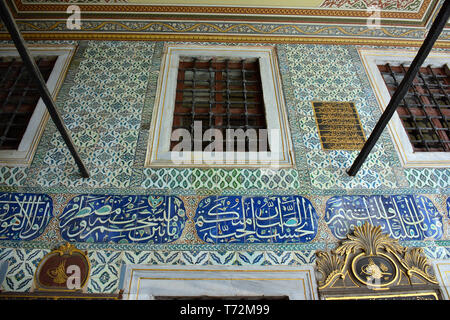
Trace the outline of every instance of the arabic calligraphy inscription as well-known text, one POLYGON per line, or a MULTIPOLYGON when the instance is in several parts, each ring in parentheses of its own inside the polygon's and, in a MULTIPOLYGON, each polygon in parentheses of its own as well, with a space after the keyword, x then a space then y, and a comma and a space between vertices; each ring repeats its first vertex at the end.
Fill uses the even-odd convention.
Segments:
POLYGON ((324 150, 361 150, 361 149, 365 142, 365 135, 356 109, 354 103, 350 102, 312 102, 320 139, 324 150))
POLYGON ((130 195, 126 196, 116 195, 79 195, 71 200, 65 208, 60 217, 60 227, 62 238, 68 241, 87 242, 142 243, 166 243, 174 241, 180 237, 186 221, 186 214, 183 201, 176 196, 158 196, 130 195))
POLYGON ((440 239, 443 235, 442 222, 442 217, 433 204, 428 198, 420 195, 406 195, 382 196, 377 195, 375 196, 335 196, 329 199, 326 205, 325 220, 333 235, 339 239, 345 239, 347 234, 356 226, 359 226, 366 222, 376 226, 381 226, 383 232, 395 239, 402 240, 423 240, 426 238, 440 239))
POLYGON ((53 215, 53 205, 52 200, 48 195, 42 194, 18 193, 0 193, 0 240, 33 240, 43 233, 53 215))
POLYGON ((318 216, 310 201, 300 196, 243 197, 239 196, 212 196, 203 199, 199 204, 196 212, 195 223, 198 235, 203 241, 211 243, 218 243, 287 242, 307 242, 312 240, 317 232, 318 216))

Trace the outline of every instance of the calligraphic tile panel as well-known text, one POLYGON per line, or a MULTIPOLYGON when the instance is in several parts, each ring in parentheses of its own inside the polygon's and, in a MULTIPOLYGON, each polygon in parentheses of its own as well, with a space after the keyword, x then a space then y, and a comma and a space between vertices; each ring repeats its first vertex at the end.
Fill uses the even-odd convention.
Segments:
POLYGON ((448 197, 446 202, 447 204, 447 210, 448 216, 450 219, 450 197, 448 197))
POLYGON ((345 239, 348 232, 354 229, 355 226, 359 226, 367 222, 376 226, 381 226, 383 232, 396 239, 403 240, 423 240, 428 239, 439 240, 443 235, 443 228, 442 217, 430 199, 421 195, 404 195, 382 196, 377 195, 373 196, 335 196, 330 198, 326 204, 325 221, 334 236, 339 239, 345 239))
POLYGON ((53 203, 51 198, 45 194, 19 193, 0 193, 0 240, 18 240, 22 241, 33 240, 42 234, 53 216, 53 203))
POLYGON ((233 216, 228 215, 228 218, 238 218, 243 215, 238 213, 243 210, 239 199, 239 205, 231 204, 230 200, 227 201, 227 197, 210 196, 202 199, 197 205, 195 223, 198 235, 201 240, 210 243, 216 243, 220 242, 221 235, 219 235, 217 224, 220 217, 223 221, 219 221, 222 225, 230 220, 226 220, 227 214, 223 208, 231 206, 234 208, 235 215, 233 216))
POLYGON ((195 219, 197 233, 201 240, 212 243, 294 243, 311 241, 317 233, 318 221, 318 216, 310 201, 302 196, 274 196, 266 197, 260 196, 252 197, 230 196, 213 196, 202 199, 197 208, 195 219))
POLYGON ((70 200, 60 217, 60 232, 64 240, 80 242, 102 242, 125 243, 169 243, 179 238, 184 227, 186 218, 186 213, 182 200, 174 196, 149 196, 133 195, 129 196, 87 195, 80 195, 70 200))

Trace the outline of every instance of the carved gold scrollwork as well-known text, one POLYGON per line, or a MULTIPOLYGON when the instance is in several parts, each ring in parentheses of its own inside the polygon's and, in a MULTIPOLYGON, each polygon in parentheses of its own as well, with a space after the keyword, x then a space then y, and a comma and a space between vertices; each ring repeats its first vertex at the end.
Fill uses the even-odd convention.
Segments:
POLYGON ((382 233, 380 225, 376 227, 366 223, 360 227, 355 227, 354 235, 348 234, 342 245, 336 249, 336 253, 343 255, 348 255, 351 253, 355 253, 360 250, 366 253, 366 255, 374 255, 379 253, 381 249, 383 249, 389 252, 400 252, 405 249, 399 244, 397 240, 391 238, 387 235, 382 233))
POLYGON ((68 254, 66 255, 71 255, 75 252, 77 252, 86 257, 87 260, 87 257, 86 252, 84 252, 80 250, 74 245, 68 242, 65 243, 58 248, 52 251, 52 252, 56 252, 60 254, 61 255, 68 254))
POLYGON ((402 262, 407 270, 407 275, 411 278, 414 273, 419 275, 428 281, 432 283, 438 284, 436 277, 428 272, 432 268, 424 255, 423 248, 413 248, 405 252, 402 262))
POLYGON ((318 270, 322 275, 323 279, 319 283, 319 287, 325 287, 329 285, 336 277, 344 278, 344 274, 341 272, 344 268, 344 260, 338 255, 333 252, 317 251, 316 254, 317 258, 316 262, 318 270))
POLYGON ((352 234, 348 234, 346 239, 334 250, 328 252, 324 251, 316 251, 316 264, 317 270, 323 277, 319 284, 319 289, 331 288, 336 287, 337 279, 341 279, 345 281, 346 277, 351 275, 351 282, 355 288, 360 287, 368 286, 373 289, 380 288, 386 289, 392 286, 404 285, 399 272, 406 274, 412 284, 411 278, 419 276, 431 284, 438 284, 435 277, 429 273, 431 267, 426 258, 422 248, 413 248, 409 249, 400 245, 396 239, 391 238, 386 234, 382 233, 380 226, 373 226, 366 223, 363 225, 355 228, 352 234), (372 284, 372 280, 385 280, 382 282, 372 284), (352 279, 358 279, 357 283, 352 279))

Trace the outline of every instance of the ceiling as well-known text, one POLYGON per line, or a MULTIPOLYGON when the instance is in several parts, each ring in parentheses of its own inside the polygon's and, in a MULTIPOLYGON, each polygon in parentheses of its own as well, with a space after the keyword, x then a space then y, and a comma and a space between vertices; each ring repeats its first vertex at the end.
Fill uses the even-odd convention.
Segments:
MULTIPOLYGON (((445 0, 249 0, 70 0, 6 0, 10 6, 19 27, 26 40, 80 40, 84 39, 115 40, 192 41, 258 43, 306 43, 420 46, 431 23, 445 0), (78 29, 69 28, 66 23, 71 14, 66 11, 70 5, 77 5, 81 12, 81 23, 78 29), (374 11, 370 8, 375 4, 379 11, 374 11), (367 22, 376 22, 376 28, 367 22)), ((450 29, 446 28, 435 45, 445 48, 450 48, 450 29)), ((10 37, 0 23, 0 39, 7 39, 10 37)))
POLYGON ((122 18, 145 19, 160 19, 169 17, 176 20, 194 20, 203 21, 207 20, 280 22, 311 23, 365 24, 368 17, 375 12, 367 9, 376 4, 380 10, 381 25, 403 26, 425 26, 436 10, 439 0, 282 0, 275 1, 267 0, 188 0, 172 0, 168 1, 158 0, 66 0, 62 1, 48 0, 8 0, 13 8, 17 19, 50 19, 67 17, 66 10, 69 4, 75 4, 79 6, 84 17, 89 18, 116 19, 122 18))

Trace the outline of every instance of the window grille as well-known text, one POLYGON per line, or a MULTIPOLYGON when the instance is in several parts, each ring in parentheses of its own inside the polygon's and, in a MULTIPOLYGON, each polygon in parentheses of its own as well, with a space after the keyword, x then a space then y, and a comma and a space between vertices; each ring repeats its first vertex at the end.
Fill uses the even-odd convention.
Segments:
MULTIPOLYGON (((30 76, 21 60, 14 57, 0 57, 0 150, 17 150, 19 145, 26 130, 31 117, 40 98, 40 94, 34 81, 30 76)), ((55 63, 58 57, 56 56, 48 56, 44 57, 36 57, 36 62, 43 76, 45 81, 47 81, 53 69, 55 63)))
MULTIPOLYGON (((226 130, 231 129, 256 129, 258 149, 262 138, 266 140, 265 146, 267 146, 264 150, 251 150, 249 136, 245 136, 245 151, 268 151, 267 136, 260 135, 259 129, 267 129, 263 96, 258 59, 229 59, 216 57, 208 60, 189 57, 190 58, 181 57, 179 64, 172 131, 183 128, 191 132, 192 150, 194 145, 194 121, 202 121, 202 136, 207 129, 217 129, 221 131, 224 140, 223 151, 237 151, 238 139, 230 142, 234 150, 227 149, 226 130)), ((202 150, 212 142, 202 140, 202 150)), ((171 150, 179 142, 171 141, 171 150)))
MULTIPOLYGON (((398 114, 406 131, 415 152, 450 152, 450 132, 449 128, 450 110, 450 101, 449 97, 450 89, 450 74, 448 66, 444 65, 443 67, 437 68, 429 66, 421 68, 402 102, 397 109, 398 114)), ((393 94, 401 82, 408 69, 406 65, 393 66, 388 63, 384 65, 377 65, 380 71, 391 95, 393 94)))

